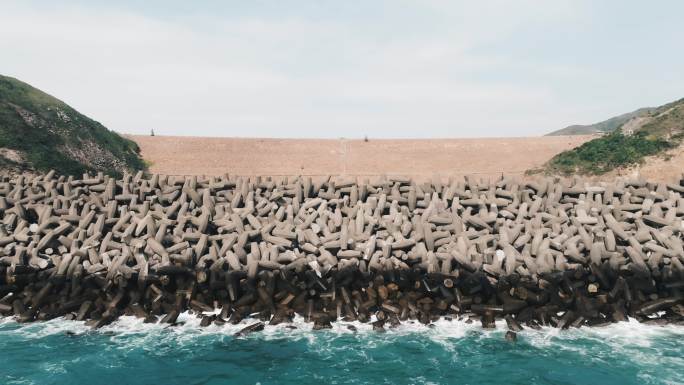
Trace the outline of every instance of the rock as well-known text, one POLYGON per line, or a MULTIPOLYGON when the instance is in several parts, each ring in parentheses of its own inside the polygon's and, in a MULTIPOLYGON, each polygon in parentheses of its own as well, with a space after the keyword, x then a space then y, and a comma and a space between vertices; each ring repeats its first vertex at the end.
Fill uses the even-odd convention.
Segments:
POLYGON ((213 316, 203 316, 201 321, 200 324, 201 327, 206 327, 210 325, 214 320, 217 317, 213 316))
POLYGON ((515 332, 511 331, 507 331, 505 335, 506 342, 507 341, 513 342, 517 341, 517 335, 515 332))
POLYGON ((252 333, 264 330, 265 326, 266 325, 262 322, 259 322, 252 324, 242 329, 233 335, 235 337, 240 337, 245 336, 252 333))
POLYGON ((317 319, 314 321, 313 330, 331 329, 332 327, 330 321, 326 316, 325 318, 321 318, 317 319))

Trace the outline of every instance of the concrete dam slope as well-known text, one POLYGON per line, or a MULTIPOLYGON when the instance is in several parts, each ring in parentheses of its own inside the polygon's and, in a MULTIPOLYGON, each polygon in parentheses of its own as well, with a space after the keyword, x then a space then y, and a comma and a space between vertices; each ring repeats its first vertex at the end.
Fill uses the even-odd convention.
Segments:
POLYGON ((526 170, 538 167, 555 155, 590 140, 594 136, 561 136, 518 138, 433 139, 408 139, 404 140, 374 139, 367 141, 355 139, 279 139, 148 136, 128 136, 140 145, 143 158, 151 163, 150 172, 171 175, 196 175, 219 176, 227 173, 244 176, 259 175, 306 175, 313 176, 336 175, 364 176, 399 175, 422 179, 439 175, 443 177, 470 175, 494 177, 503 175, 521 176, 526 170))

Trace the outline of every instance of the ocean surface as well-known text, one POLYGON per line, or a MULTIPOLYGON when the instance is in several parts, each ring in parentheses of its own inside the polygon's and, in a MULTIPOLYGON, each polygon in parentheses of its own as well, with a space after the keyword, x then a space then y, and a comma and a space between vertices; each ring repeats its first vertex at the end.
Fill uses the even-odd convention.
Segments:
POLYGON ((519 333, 517 342, 505 342, 505 323, 497 323, 497 330, 483 331, 478 324, 443 320, 430 327, 417 324, 406 324, 384 333, 373 332, 370 325, 337 323, 332 330, 312 331, 310 325, 296 319, 294 331, 285 325, 269 326, 262 332, 239 338, 231 336, 247 324, 200 327, 198 318, 185 313, 178 319, 185 324, 175 327, 144 323, 129 316, 97 331, 92 331, 82 323, 58 319, 43 323, 18 324, 9 318, 0 318, 0 384, 157 384, 162 385, 187 384, 505 384, 684 384, 684 326, 646 326, 633 321, 597 328, 586 328, 564 331, 547 328, 539 331, 527 330, 519 333), (354 325, 358 330, 351 331, 348 325, 354 325))

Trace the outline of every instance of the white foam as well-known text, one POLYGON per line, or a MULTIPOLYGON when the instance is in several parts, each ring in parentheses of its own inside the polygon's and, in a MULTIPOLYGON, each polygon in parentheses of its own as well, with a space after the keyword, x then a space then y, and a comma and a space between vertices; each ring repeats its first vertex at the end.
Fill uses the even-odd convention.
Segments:
POLYGON ((609 324, 609 325, 597 327, 584 327, 577 329, 560 330, 556 328, 548 327, 543 327, 540 331, 526 329, 519 335, 529 338, 532 344, 542 346, 547 345, 554 340, 572 340, 580 338, 593 340, 604 343, 611 344, 618 346, 628 346, 649 347, 654 338, 667 336, 680 337, 684 337, 684 326, 678 325, 666 325, 662 326, 642 324, 635 319, 631 318, 627 321, 609 324))
MULTIPOLYGON (((111 341, 128 345, 132 343, 138 346, 155 345, 159 341, 175 341, 181 344, 191 341, 199 336, 216 335, 229 337, 258 320, 246 319, 235 325, 228 323, 221 325, 212 324, 206 327, 200 327, 201 318, 188 312, 180 313, 176 326, 159 323, 144 323, 142 319, 131 316, 124 316, 98 330, 93 330, 81 321, 74 321, 58 318, 49 321, 19 324, 11 317, 0 317, 0 336, 7 333, 16 333, 27 339, 39 339, 51 335, 72 333, 78 335, 89 333, 111 334, 111 341)), ((375 336, 387 339, 413 334, 421 334, 437 343, 450 347, 458 340, 470 336, 481 338, 503 338, 507 324, 502 320, 497 321, 495 329, 485 330, 476 322, 468 323, 464 320, 451 320, 441 319, 428 326, 415 321, 407 321, 394 328, 386 327, 385 333, 376 333, 370 323, 337 321, 332 324, 332 328, 321 331, 313 331, 313 323, 307 323, 301 316, 296 316, 291 324, 267 325, 262 332, 252 334, 244 338, 262 338, 267 340, 283 338, 306 339, 315 343, 319 337, 327 338, 346 335, 375 336)), ((629 321, 611 324, 606 326, 564 330, 545 326, 541 330, 526 329, 518 333, 519 338, 536 347, 545 347, 565 340, 586 339, 618 347, 649 347, 654 338, 669 336, 684 338, 684 326, 671 325, 659 326, 642 324, 632 318, 629 321)))

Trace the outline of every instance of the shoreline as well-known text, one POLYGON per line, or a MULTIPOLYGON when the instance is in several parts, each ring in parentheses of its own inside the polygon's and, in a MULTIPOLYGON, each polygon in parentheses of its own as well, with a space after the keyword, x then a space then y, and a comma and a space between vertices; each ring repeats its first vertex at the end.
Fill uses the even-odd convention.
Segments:
MULTIPOLYGON (((146 324, 178 326, 188 321, 178 322, 179 315, 197 318, 199 327, 234 325, 245 326, 234 335, 242 336, 263 330, 265 326, 293 325, 295 318, 312 326, 312 331, 330 329, 339 321, 346 325, 356 322, 369 325, 373 331, 382 332, 400 327, 409 323, 433 327, 437 321, 460 322, 474 325, 483 330, 493 330, 504 326, 513 333, 528 329, 539 330, 548 328, 565 329, 587 327, 601 327, 623 322, 638 322, 645 325, 661 326, 672 325, 684 326, 684 318, 673 310, 684 303, 681 297, 666 297, 637 304, 625 303, 625 280, 618 280, 608 292, 594 295, 578 294, 574 299, 583 305, 570 305, 568 298, 561 302, 550 300, 553 290, 540 290, 529 292, 526 301, 519 298, 523 285, 509 286, 510 282, 504 282, 498 287, 489 304, 473 303, 473 298, 462 294, 460 290, 454 290, 458 295, 447 301, 433 290, 424 291, 416 302, 409 302, 402 307, 402 301, 392 301, 392 293, 397 292, 408 298, 415 297, 417 291, 409 290, 403 291, 394 289, 392 284, 365 287, 364 293, 381 292, 389 286, 390 297, 379 306, 363 302, 359 308, 342 305, 343 310, 336 308, 313 310, 312 300, 296 302, 289 306, 278 304, 274 313, 264 309, 259 312, 253 306, 243 306, 240 302, 252 301, 251 295, 260 293, 257 288, 253 294, 248 290, 233 303, 224 303, 223 307, 213 308, 207 304, 193 299, 178 310, 157 314, 144 308, 148 306, 137 303, 127 305, 124 309, 114 310, 111 303, 107 305, 109 313, 97 314, 97 308, 92 301, 79 299, 63 302, 56 312, 30 319, 25 318, 32 312, 26 311, 19 315, 4 311, 5 317, 10 317, 19 324, 52 320, 58 318, 65 320, 84 321, 84 325, 94 329, 109 325, 123 316, 139 318, 146 324), (494 296, 506 298, 497 304, 492 304, 494 296), (457 300, 443 310, 445 302, 457 300), (64 305, 70 306, 72 311, 65 310, 64 305), (505 292, 516 293, 507 297, 505 292)), ((579 283, 587 283, 582 279, 577 279, 577 270, 540 278, 560 290, 558 298, 569 293, 560 288, 580 287, 579 283)), ((426 284, 434 283, 440 292, 444 293, 444 286, 435 281, 437 277, 452 280, 451 276, 430 276, 418 273, 420 279, 410 281, 426 284)), ((406 276, 409 271, 388 272, 406 276)), ((257 287, 263 287, 266 283, 258 280, 257 287)), ((667 289, 679 289, 679 283, 667 289)), ((340 292, 343 297, 346 291, 341 288, 340 292)), ((515 338, 515 333, 506 338, 515 338)), ((377 277, 372 283, 380 282, 377 277)), ((354 326, 346 326, 355 331, 354 326)))
POLYGON ((597 326, 633 318, 649 324, 684 324, 683 184, 650 183, 640 180, 609 183, 539 179, 533 181, 453 179, 448 182, 416 183, 409 179, 393 177, 372 183, 331 177, 319 183, 304 177, 276 181, 269 178, 179 178, 137 173, 118 180, 101 175, 78 178, 49 175, 4 177, 0 183, 0 247, 0 313, 27 322, 57 318, 84 320, 95 329, 107 325, 122 315, 133 315, 149 322, 175 323, 183 311, 220 312, 203 316, 199 326, 255 320, 241 334, 262 330, 265 324, 289 323, 296 314, 313 324, 313 330, 330 328, 337 319, 371 322, 374 330, 382 331, 411 319, 427 325, 445 317, 465 317, 487 329, 505 319, 512 340, 521 328, 597 326))

